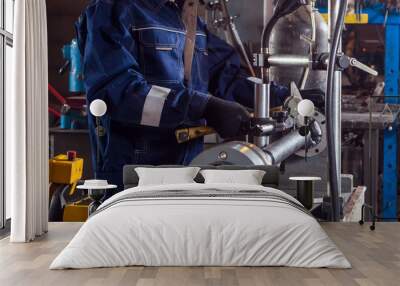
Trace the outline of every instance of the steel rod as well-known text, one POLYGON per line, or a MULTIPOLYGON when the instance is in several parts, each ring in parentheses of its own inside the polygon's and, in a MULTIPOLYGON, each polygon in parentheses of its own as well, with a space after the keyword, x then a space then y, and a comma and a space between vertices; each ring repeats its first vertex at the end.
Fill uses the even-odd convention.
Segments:
MULTIPOLYGON (((255 108, 254 113, 254 117, 260 119, 262 119, 269 118, 270 114, 270 84, 260 83, 255 83, 255 87, 254 104, 255 108)), ((262 148, 269 144, 269 139, 266 135, 261 137, 255 137, 255 145, 261 148, 262 148)))
POLYGON ((273 55, 268 56, 268 64, 271 66, 281 66, 286 67, 284 66, 291 67, 307 67, 309 66, 311 61, 309 57, 307 56, 296 55, 284 54, 277 54, 273 55))
MULTIPOLYGON (((334 112, 332 115, 334 118, 333 122, 334 122, 333 128, 334 132, 336 155, 336 161, 337 171, 340 176, 341 172, 341 145, 342 141, 341 126, 342 109, 341 108, 342 86, 342 71, 336 71, 334 77, 333 95, 334 97, 334 112)), ((330 34, 329 37, 331 43, 334 33, 338 18, 339 7, 340 5, 340 0, 330 0, 329 11, 330 15, 329 22, 329 30, 330 34)), ((342 42, 340 39, 338 53, 342 53, 342 42)), ((341 196, 341 184, 339 184, 338 191, 338 195, 341 196)))
POLYGON ((327 109, 328 150, 329 156, 329 186, 332 208, 332 221, 340 221, 340 208, 339 199, 341 195, 341 73, 335 70, 335 62, 337 54, 342 51, 341 46, 341 38, 347 6, 347 0, 338 1, 336 0, 328 0, 329 16, 330 50, 328 70, 327 91, 326 95, 327 109))

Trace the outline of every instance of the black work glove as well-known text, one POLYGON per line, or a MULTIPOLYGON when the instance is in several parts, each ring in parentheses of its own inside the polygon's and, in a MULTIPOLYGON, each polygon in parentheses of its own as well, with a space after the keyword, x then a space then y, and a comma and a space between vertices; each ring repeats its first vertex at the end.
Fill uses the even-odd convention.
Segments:
POLYGON ((207 121, 207 125, 214 128, 222 138, 228 138, 240 136, 246 134, 246 126, 249 126, 250 121, 251 117, 250 113, 243 106, 238 103, 226 100, 211 96, 205 108, 204 117, 207 121))

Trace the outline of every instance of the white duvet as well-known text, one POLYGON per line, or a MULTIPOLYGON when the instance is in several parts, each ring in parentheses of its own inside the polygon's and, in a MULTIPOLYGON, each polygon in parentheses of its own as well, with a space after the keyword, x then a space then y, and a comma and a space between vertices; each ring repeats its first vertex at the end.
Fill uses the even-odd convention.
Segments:
POLYGON ((294 202, 298 201, 278 190, 257 186, 217 184, 187 184, 131 188, 111 198, 100 207, 98 212, 87 221, 68 245, 52 263, 49 269, 109 267, 132 266, 136 265, 147 266, 273 266, 351 268, 350 264, 313 217, 288 204, 254 198, 215 198, 211 197, 157 198, 134 200, 118 200, 137 192, 179 190, 203 191, 209 189, 224 191, 260 190, 285 197, 294 202))

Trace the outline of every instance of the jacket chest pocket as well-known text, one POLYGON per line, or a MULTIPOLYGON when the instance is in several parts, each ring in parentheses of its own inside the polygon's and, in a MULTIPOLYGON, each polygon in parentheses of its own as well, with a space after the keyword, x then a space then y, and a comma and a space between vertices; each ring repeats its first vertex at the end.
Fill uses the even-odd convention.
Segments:
POLYGON ((139 35, 140 63, 146 80, 152 83, 176 83, 180 82, 183 75, 183 71, 182 52, 180 46, 180 40, 177 32, 149 28, 138 31, 139 35))
POLYGON ((208 57, 207 42, 207 38, 206 36, 202 34, 198 34, 196 37, 195 52, 195 56, 194 61, 197 74, 200 80, 201 84, 207 84, 208 86, 209 78, 209 64, 208 57))

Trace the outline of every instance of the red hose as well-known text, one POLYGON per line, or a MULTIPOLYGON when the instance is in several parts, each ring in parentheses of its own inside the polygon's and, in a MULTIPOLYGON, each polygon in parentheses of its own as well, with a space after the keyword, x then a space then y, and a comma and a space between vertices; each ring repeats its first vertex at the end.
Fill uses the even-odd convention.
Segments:
POLYGON ((67 102, 64 96, 63 96, 50 84, 48 84, 48 89, 51 94, 62 104, 64 105, 67 102))
POLYGON ((48 111, 54 115, 59 118, 61 117, 61 113, 55 109, 51 107, 48 107, 48 111))

